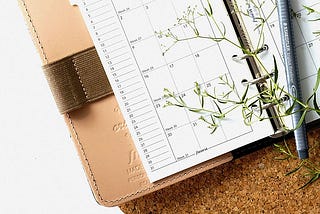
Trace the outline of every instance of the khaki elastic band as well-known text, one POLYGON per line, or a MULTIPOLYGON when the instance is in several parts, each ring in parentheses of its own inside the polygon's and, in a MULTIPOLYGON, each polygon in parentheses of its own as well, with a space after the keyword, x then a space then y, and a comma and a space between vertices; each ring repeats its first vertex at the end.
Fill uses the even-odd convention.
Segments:
POLYGON ((110 85, 98 55, 94 47, 88 49, 50 64, 43 66, 44 72, 50 87, 59 110, 62 113, 66 113, 76 109, 80 108, 85 104, 106 96, 113 93, 110 85))

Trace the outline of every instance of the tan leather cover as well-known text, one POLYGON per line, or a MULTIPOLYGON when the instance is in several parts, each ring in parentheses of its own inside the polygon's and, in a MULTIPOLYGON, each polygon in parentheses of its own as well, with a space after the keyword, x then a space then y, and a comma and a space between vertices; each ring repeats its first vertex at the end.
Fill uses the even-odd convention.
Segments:
MULTIPOLYGON (((74 141, 96 200, 101 204, 107 206, 114 206, 162 188, 207 170, 223 163, 230 161, 232 158, 232 154, 226 154, 213 160, 211 160, 162 180, 155 183, 150 183, 143 168, 128 131, 114 96, 110 95, 80 109, 64 115, 67 124, 70 130, 71 135, 74 141)), ((28 24, 36 46, 45 65, 94 46, 86 29, 79 12, 78 8, 70 5, 69 0, 19 0, 22 9, 28 24)))

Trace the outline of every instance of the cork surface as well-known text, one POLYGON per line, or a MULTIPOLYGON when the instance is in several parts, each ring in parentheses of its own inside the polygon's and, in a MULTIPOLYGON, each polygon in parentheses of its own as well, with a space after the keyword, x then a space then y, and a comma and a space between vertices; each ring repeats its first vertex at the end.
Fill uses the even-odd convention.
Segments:
MULTIPOLYGON (((166 188, 119 206, 124 213, 320 213, 320 202, 319 198, 320 192, 320 180, 303 189, 298 189, 309 180, 309 177, 305 177, 306 170, 286 176, 286 173, 296 168, 299 162, 298 160, 284 160, 280 161, 275 159, 281 155, 272 145, 266 148, 250 154, 176 184, 166 188)), ((320 141, 320 127, 309 132, 309 141, 311 146, 320 141)), ((319 145, 316 149, 310 152, 311 159, 315 162, 320 160, 319 145)), ((292 138, 286 141, 294 150, 294 142, 292 138)), ((284 141, 279 139, 278 142, 284 141)))

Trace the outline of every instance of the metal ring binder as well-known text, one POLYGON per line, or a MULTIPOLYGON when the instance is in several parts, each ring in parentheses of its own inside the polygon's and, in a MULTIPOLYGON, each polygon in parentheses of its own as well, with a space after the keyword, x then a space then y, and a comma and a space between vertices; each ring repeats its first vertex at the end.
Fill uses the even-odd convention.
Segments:
POLYGON ((257 50, 256 51, 255 53, 259 54, 264 52, 267 51, 268 51, 269 47, 267 44, 264 44, 263 47, 262 47, 257 50))
POLYGON ((274 72, 271 73, 266 75, 265 75, 255 79, 250 80, 244 79, 240 82, 245 86, 249 85, 253 85, 257 84, 262 83, 266 80, 273 76, 274 74, 274 72))
MULTIPOLYGON (((241 61, 248 58, 252 56, 251 54, 243 54, 241 55, 233 55, 232 58, 234 61, 241 61)), ((266 45, 264 45, 260 48, 253 52, 255 54, 260 54, 264 52, 268 51, 269 48, 268 45, 264 44, 266 45)))
MULTIPOLYGON (((255 110, 257 110, 258 111, 262 109, 263 110, 265 110, 273 107, 279 104, 277 103, 269 103, 265 104, 259 107, 255 106, 254 105, 252 109, 255 110)), ((289 97, 286 95, 284 96, 279 99, 279 103, 283 103, 289 100, 289 97)))

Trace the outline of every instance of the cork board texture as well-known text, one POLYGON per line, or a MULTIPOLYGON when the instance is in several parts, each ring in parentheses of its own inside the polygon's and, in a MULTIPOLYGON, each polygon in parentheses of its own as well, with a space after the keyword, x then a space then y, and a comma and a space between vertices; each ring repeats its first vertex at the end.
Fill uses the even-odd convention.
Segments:
MULTIPOLYGON (((306 188, 298 189, 310 179, 304 176, 306 171, 292 174, 289 176, 285 176, 286 173, 296 168, 299 162, 298 160, 274 160, 281 155, 273 145, 265 148, 198 175, 174 185, 119 206, 124 213, 229 213, 320 213, 320 201, 318 197, 320 194, 320 181, 317 181, 306 188)), ((309 153, 314 163, 320 160, 319 145, 317 148, 313 145, 320 142, 320 128, 310 130, 308 134, 310 145, 316 148, 309 153)), ((294 152, 294 140, 290 138, 286 140, 294 152)), ((280 139, 275 143, 281 143, 284 139, 280 139)))

